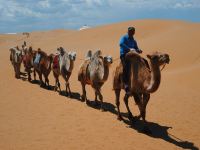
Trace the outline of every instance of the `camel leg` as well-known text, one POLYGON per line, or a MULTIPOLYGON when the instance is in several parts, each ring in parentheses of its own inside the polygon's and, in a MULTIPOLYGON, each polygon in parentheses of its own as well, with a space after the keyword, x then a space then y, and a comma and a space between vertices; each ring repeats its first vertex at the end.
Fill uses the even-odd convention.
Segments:
POLYGON ((69 94, 70 98, 72 94, 71 91, 69 82, 67 82, 66 87, 66 89, 68 89, 69 94))
POLYGON ((146 119, 146 107, 148 102, 150 98, 150 94, 143 94, 143 101, 142 106, 140 111, 141 113, 142 119, 144 123, 144 126, 143 131, 148 134, 151 134, 151 132, 149 128, 148 127, 146 119))
MULTIPOLYGON (((137 106, 138 104, 139 110, 142 105, 142 100, 141 102, 142 98, 142 94, 134 93, 133 92, 133 96, 136 104, 137 106)), ((141 112, 139 115, 134 118, 139 119, 141 118, 141 112)))
POLYGON ((125 104, 128 112, 128 119, 133 122, 134 120, 134 118, 130 110, 128 105, 128 101, 129 95, 125 94, 124 99, 125 104))
POLYGON ((82 97, 82 101, 86 101, 86 105, 88 103, 87 100, 86 94, 85 85, 82 81, 81 83, 82 87, 82 94, 83 92, 82 97))
POLYGON ((97 107, 98 103, 98 94, 96 90, 95 91, 95 104, 97 107))
POLYGON ((104 111, 103 106, 103 97, 100 91, 100 89, 98 89, 94 92, 96 93, 96 91, 98 96, 99 94, 99 98, 101 102, 101 106, 100 110, 103 111, 104 111))
POLYGON ((28 76, 28 81, 30 82, 32 80, 31 77, 31 70, 30 69, 26 69, 28 76))
POLYGON ((50 87, 49 82, 49 80, 47 76, 43 76, 45 77, 45 87, 47 84, 48 88, 50 87))
POLYGON ((57 91, 57 85, 59 81, 58 82, 58 77, 54 71, 53 74, 55 80, 55 84, 54 91, 57 91))
POLYGON ((34 68, 33 70, 34 76, 34 80, 36 80, 36 72, 34 68))
POLYGON ((59 90, 60 94, 61 93, 61 89, 59 79, 58 77, 57 82, 59 90))
POLYGON ((15 64, 14 67, 15 72, 15 76, 18 80, 20 77, 20 73, 18 64, 15 64))
POLYGON ((116 100, 116 104, 118 112, 118 116, 117 119, 121 121, 122 119, 123 121, 123 117, 121 116, 120 109, 120 95, 121 89, 116 89, 115 92, 116 100))
POLYGON ((40 81, 40 87, 44 86, 45 84, 42 79, 42 75, 39 71, 38 73, 40 81))

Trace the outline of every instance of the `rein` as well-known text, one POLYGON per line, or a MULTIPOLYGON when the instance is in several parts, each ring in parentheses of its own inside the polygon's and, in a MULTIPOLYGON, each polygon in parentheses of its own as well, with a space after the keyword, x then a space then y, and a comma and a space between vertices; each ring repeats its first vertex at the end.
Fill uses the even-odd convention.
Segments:
POLYGON ((165 63, 162 68, 161 71, 165 68, 166 64, 167 63, 165 63))

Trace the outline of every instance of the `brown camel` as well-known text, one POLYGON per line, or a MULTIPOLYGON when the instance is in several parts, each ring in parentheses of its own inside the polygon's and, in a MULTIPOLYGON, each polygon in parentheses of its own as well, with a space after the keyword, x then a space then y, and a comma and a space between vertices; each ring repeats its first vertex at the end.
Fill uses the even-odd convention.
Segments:
POLYGON ((86 58, 79 71, 78 76, 78 80, 81 82, 83 95, 82 96, 82 100, 87 102, 85 103, 88 104, 88 100, 87 99, 85 86, 88 84, 92 86, 92 87, 95 91, 95 102, 97 105, 98 100, 97 99, 98 96, 101 102, 101 110, 103 110, 103 97, 101 93, 101 88, 108 78, 109 72, 109 67, 111 63, 112 65, 112 58, 111 56, 107 56, 103 57, 101 51, 99 50, 92 56, 92 51, 88 51, 86 58))
POLYGON ((20 50, 18 46, 16 47, 10 48, 10 60, 14 68, 15 74, 15 78, 19 79, 20 77, 20 71, 22 60, 22 50, 20 50))
POLYGON ((57 91, 57 88, 59 88, 59 92, 61 92, 60 84, 59 80, 59 76, 62 75, 62 76, 65 81, 66 87, 66 91, 67 95, 69 92, 69 96, 71 96, 71 92, 69 84, 69 79, 71 75, 74 66, 74 62, 76 58, 76 53, 74 52, 68 52, 68 53, 61 47, 57 49, 60 53, 59 55, 54 56, 53 61, 53 65, 52 67, 53 73, 55 80, 55 89, 53 90, 57 91))
MULTIPOLYGON (((136 118, 138 118, 142 117, 142 119, 144 123, 144 131, 146 132, 150 132, 150 131, 147 126, 146 119, 145 121, 146 111, 146 107, 148 102, 150 98, 150 93, 152 93, 156 91, 159 87, 161 79, 161 73, 160 66, 169 63, 169 55, 156 52, 150 55, 147 55, 150 61, 150 70, 143 58, 138 54, 134 52, 130 52, 126 55, 126 59, 130 61, 131 65, 129 77, 129 86, 131 93, 131 95, 129 95, 125 94, 124 100, 126 107, 128 111, 128 117, 130 121, 134 121, 134 118, 129 108, 128 103, 128 97, 133 96, 135 101, 138 106, 140 111, 140 115, 136 118)), ((122 70, 122 64, 120 63, 118 67, 117 67, 115 71, 113 84, 113 88, 115 91, 116 98, 116 102, 118 113, 118 119, 121 120, 123 119, 121 115, 119 106, 120 104, 120 92, 124 87, 122 77, 123 68, 122 70)))
POLYGON ((35 70, 38 74, 40 81, 40 86, 48 86, 49 88, 49 82, 48 75, 50 74, 51 70, 51 68, 53 60, 53 54, 50 54, 49 56, 43 51, 42 51, 39 47, 35 57, 33 65, 34 69, 34 72, 35 70), (43 82, 42 78, 42 74, 44 76, 45 80, 45 82, 43 82))
POLYGON ((33 64, 36 54, 37 51, 33 50, 31 46, 30 45, 29 49, 28 49, 24 47, 23 46, 24 53, 23 58, 23 62, 26 73, 27 71, 28 77, 28 81, 29 81, 33 80, 31 78, 31 72, 34 72, 34 80, 36 80, 36 75, 35 71, 30 70, 33 68, 33 64))

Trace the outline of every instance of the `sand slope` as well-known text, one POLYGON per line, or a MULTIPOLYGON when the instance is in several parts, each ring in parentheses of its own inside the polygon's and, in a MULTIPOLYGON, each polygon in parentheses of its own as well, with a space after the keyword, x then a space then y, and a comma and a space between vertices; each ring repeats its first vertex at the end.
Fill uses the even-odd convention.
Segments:
MULTIPOLYGON (((0 131, 0 149, 5 150, 49 150, 84 149, 88 150, 93 149, 113 149, 117 150, 148 149, 156 150, 165 149, 180 149, 184 148, 193 149, 200 146, 200 110, 199 112, 200 104, 199 100, 200 96, 200 82, 199 78, 200 74, 200 24, 179 21, 161 20, 138 20, 102 26, 81 31, 59 30, 42 32, 33 32, 27 40, 22 34, 12 35, 0 35, 0 131), (112 83, 113 71, 119 62, 119 60, 115 61, 111 67, 109 78, 102 90, 104 98, 104 105, 107 111, 103 112, 92 106, 88 106, 84 103, 80 102, 77 98, 81 92, 80 84, 77 80, 77 72, 87 50, 92 50, 101 49, 105 55, 112 55, 115 60, 119 57, 119 48, 118 43, 121 36, 126 33, 127 27, 132 25, 136 27, 136 38, 141 49, 144 51, 143 56, 152 51, 161 51, 166 52, 170 55, 171 61, 162 72, 162 78, 161 85, 158 91, 152 95, 149 103, 147 107, 147 119, 153 134, 147 135, 140 132, 141 128, 141 122, 137 122, 134 127, 129 126, 129 121, 125 122, 121 122, 116 119, 115 98, 112 89, 112 83), (70 77, 71 88, 75 96, 74 98, 70 98, 60 95, 53 91, 41 88, 36 84, 32 84, 26 81, 15 79, 13 69, 9 61, 9 53, 8 49, 13 46, 22 44, 24 37, 28 45, 32 45, 35 50, 39 47, 49 53, 55 53, 57 47, 62 46, 69 50, 73 50, 77 52, 77 58, 72 76, 70 77)), ((138 114, 138 109, 131 98, 129 104, 134 114, 138 114)), ((93 102, 94 96, 92 89, 88 85, 87 90, 88 98, 93 102)), ((127 113, 122 99, 125 92, 121 93, 121 104, 122 112, 127 113)), ((54 86, 54 79, 52 73, 50 75, 50 84, 54 86)), ((64 90, 64 83, 61 78, 62 89, 64 90)))

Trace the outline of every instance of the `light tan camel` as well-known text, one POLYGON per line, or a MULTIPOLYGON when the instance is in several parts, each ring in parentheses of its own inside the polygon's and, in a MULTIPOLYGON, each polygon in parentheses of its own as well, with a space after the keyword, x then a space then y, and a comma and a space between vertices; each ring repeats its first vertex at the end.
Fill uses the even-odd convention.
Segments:
MULTIPOLYGON (((149 68, 142 57, 138 54, 134 52, 129 52, 126 56, 125 60, 126 59, 130 61, 131 65, 129 77, 129 86, 131 94, 132 95, 129 95, 125 94, 124 100, 126 107, 128 111, 128 117, 130 121, 134 121, 134 118, 129 108, 128 103, 128 97, 133 96, 135 101, 138 106, 140 111, 140 115, 138 117, 139 119, 141 116, 144 123, 144 131, 146 132, 150 132, 150 131, 147 126, 146 119, 145 121, 146 111, 146 107, 148 102, 150 98, 150 93, 152 93, 156 91, 159 87, 161 80, 161 75, 160 66, 169 63, 169 55, 156 52, 150 55, 147 55, 150 61, 150 70, 149 68)), ((120 64, 116 69, 114 75, 113 88, 115 92, 116 98, 116 102, 118 113, 118 119, 121 120, 123 119, 121 115, 119 106, 120 104, 120 92, 124 87, 122 77, 123 68, 121 62, 120 64)))
POLYGON ((68 52, 68 53, 61 47, 57 49, 60 53, 59 55, 54 56, 52 70, 53 70, 53 74, 55 79, 55 89, 53 90, 57 91, 57 88, 59 88, 59 92, 61 92, 60 84, 59 80, 59 76, 62 75, 63 79, 64 78, 66 86, 66 92, 68 95, 68 92, 70 97, 72 93, 71 92, 69 84, 69 79, 71 75, 74 66, 74 62, 76 58, 76 52, 68 52))
POLYGON ((9 49, 10 51, 10 60, 14 68, 15 74, 15 78, 19 79, 20 77, 20 69, 22 61, 22 50, 20 50, 18 46, 16 47, 14 47, 9 49))
POLYGON ((98 96, 101 102, 101 110, 103 110, 103 97, 101 93, 101 88, 108 78, 109 72, 109 67, 111 63, 112 65, 112 58, 111 56, 107 56, 103 57, 101 51, 99 50, 92 56, 92 51, 88 51, 86 58, 84 62, 80 68, 78 75, 78 80, 81 82, 83 95, 82 96, 82 100, 85 101, 85 99, 87 104, 88 104, 88 100, 87 99, 85 86, 88 84, 92 86, 92 87, 95 91, 95 102, 97 105, 98 100, 97 99, 98 96))

